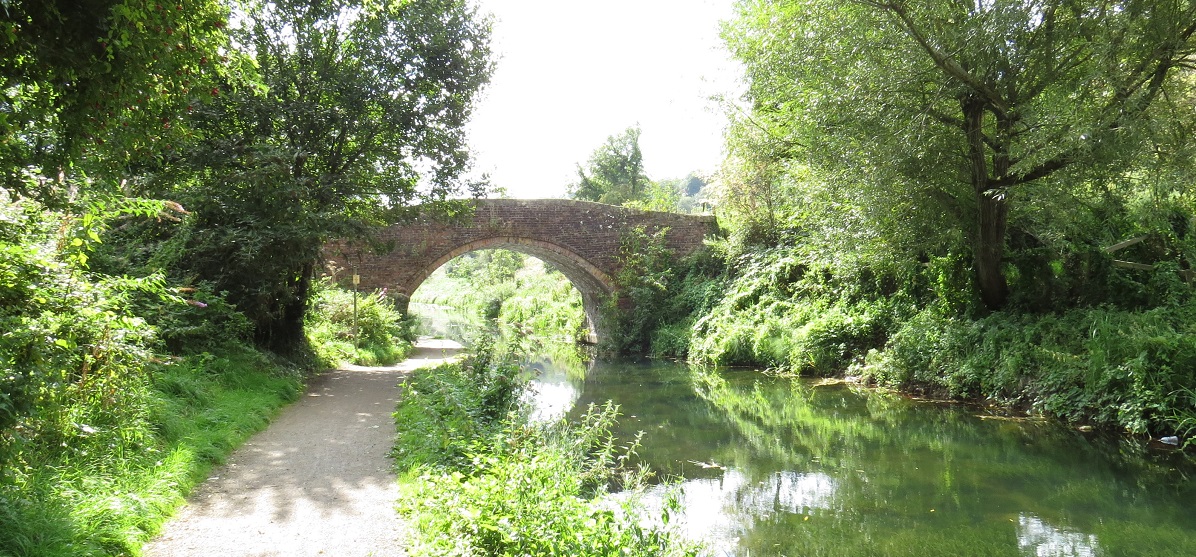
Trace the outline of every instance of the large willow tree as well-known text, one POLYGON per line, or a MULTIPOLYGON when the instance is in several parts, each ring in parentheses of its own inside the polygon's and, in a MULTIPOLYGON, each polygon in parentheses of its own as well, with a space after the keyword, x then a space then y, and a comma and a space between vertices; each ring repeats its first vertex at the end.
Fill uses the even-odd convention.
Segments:
POLYGON ((741 1, 739 17, 725 30, 729 45, 747 68, 752 123, 764 129, 784 157, 805 162, 833 180, 859 189, 856 198, 865 203, 914 206, 920 211, 889 213, 888 219, 925 219, 933 211, 971 244, 980 298, 992 309, 1005 305, 1009 288, 1003 265, 1011 210, 1050 195, 1065 195, 1071 185, 1106 179, 1147 156, 1161 156, 1189 139, 1173 120, 1193 116, 1184 75, 1196 65, 1196 2, 1189 0, 1064 1, 1058 0, 823 0, 779 1, 741 1))

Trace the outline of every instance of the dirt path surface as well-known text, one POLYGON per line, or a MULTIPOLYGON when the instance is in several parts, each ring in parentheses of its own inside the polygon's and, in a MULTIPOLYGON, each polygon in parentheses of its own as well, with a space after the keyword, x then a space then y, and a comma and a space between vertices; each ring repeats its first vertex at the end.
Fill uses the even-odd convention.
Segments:
POLYGON ((396 402, 398 381, 410 370, 443 362, 461 349, 451 341, 421 339, 412 357, 397 366, 382 368, 353 367, 328 372, 313 379, 302 399, 284 410, 267 429, 251 438, 195 492, 176 517, 166 524, 160 537, 143 547, 148 557, 233 556, 401 556, 401 525, 394 508, 398 488, 387 455, 392 445, 394 428, 391 416, 396 402))

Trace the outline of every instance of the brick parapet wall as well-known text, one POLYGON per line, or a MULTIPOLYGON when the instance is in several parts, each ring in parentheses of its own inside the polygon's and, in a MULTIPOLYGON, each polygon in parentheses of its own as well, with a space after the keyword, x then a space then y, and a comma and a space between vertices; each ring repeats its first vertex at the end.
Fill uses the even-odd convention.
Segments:
POLYGON ((618 271, 618 252, 622 234, 641 225, 649 234, 667 228, 666 246, 681 257, 701 249, 705 236, 718 232, 715 217, 644 211, 584 201, 553 199, 532 200, 488 199, 476 201, 473 216, 453 222, 444 222, 422 217, 411 222, 381 229, 370 241, 341 240, 325 246, 325 257, 346 270, 338 278, 343 283, 354 271, 361 276, 360 289, 367 290, 386 288, 397 297, 409 297, 432 271, 454 257, 478 249, 504 248, 526 253, 552 264, 568 277, 583 295, 589 316, 594 317, 598 300, 613 290, 612 278, 618 271), (388 253, 379 253, 370 245, 391 247, 388 253))
MULTIPOLYGON (((372 243, 394 247, 389 253, 379 254, 370 249, 367 242, 339 241, 326 246, 325 255, 347 269, 356 269, 361 276, 362 288, 391 288, 408 295, 437 267, 453 257, 474 249, 505 247, 537 256, 559 267, 571 265, 586 273, 596 269, 608 278, 617 272, 618 249, 623 232, 642 225, 649 234, 667 227, 666 245, 678 255, 686 255, 702 247, 703 238, 717 229, 714 217, 643 211, 583 201, 554 199, 538 200, 478 200, 473 216, 463 222, 449 223, 420 218, 411 223, 392 226, 379 231, 372 243)), ((594 277, 601 283, 605 277, 594 277)))

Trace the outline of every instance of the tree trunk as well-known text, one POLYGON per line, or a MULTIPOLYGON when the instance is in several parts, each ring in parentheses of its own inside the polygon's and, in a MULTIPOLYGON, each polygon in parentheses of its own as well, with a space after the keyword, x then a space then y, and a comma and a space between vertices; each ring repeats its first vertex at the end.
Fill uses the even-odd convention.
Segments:
MULTIPOLYGON (((989 149, 985 141, 984 130, 984 120, 987 103, 977 95, 966 95, 961 100, 961 107, 964 118, 964 131, 967 137, 971 184, 977 200, 977 226, 974 239, 974 255, 977 277, 977 283, 983 303, 990 309, 1000 309, 1008 298, 1008 287, 1002 264, 1007 226, 1008 206, 1005 190, 992 188, 995 181, 990 173, 989 149)), ((1008 151, 1003 142, 1011 125, 1008 119, 997 116, 997 139, 993 142, 991 171, 1001 177, 1008 173, 1009 163, 1008 151)))
POLYGON ((978 226, 975 249, 975 260, 978 285, 983 303, 990 309, 999 309, 1004 306, 1008 296, 1008 287, 1002 264, 1007 224, 1008 206, 1003 196, 977 191, 978 211, 978 226))
POLYGON ((262 344, 271 351, 283 355, 293 355, 301 348, 306 340, 304 333, 304 318, 306 313, 310 288, 314 267, 313 263, 305 263, 302 268, 292 287, 290 294, 287 299, 278 301, 281 307, 280 316, 270 324, 268 333, 262 344))

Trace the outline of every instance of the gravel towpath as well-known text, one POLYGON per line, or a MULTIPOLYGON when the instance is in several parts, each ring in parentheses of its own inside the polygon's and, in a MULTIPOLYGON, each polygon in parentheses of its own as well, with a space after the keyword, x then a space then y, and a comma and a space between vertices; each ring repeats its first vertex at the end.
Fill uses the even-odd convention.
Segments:
POLYGON ((397 383, 413 368, 439 364, 459 352, 460 346, 450 341, 420 340, 412 357, 397 366, 381 368, 354 367, 328 372, 312 379, 302 399, 284 410, 269 427, 246 442, 194 492, 177 516, 165 525, 162 534, 143 548, 147 557, 236 556, 257 557, 288 556, 387 557, 405 555, 399 543, 402 525, 394 508, 398 487, 387 455, 393 443, 394 424, 391 416, 397 399, 397 383))

